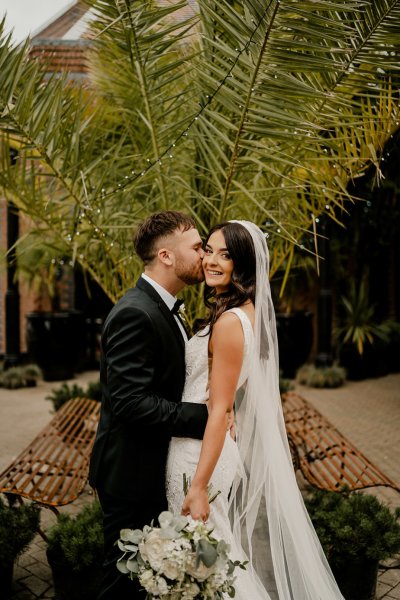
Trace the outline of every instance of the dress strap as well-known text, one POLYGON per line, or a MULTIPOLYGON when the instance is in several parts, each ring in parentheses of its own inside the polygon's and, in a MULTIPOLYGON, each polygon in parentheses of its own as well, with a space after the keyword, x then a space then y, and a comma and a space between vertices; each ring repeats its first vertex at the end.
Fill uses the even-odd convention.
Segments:
POLYGON ((234 307, 225 311, 228 314, 230 312, 236 314, 241 322, 245 337, 246 340, 249 341, 249 335, 252 340, 254 334, 253 327, 249 317, 245 311, 238 307, 234 307))

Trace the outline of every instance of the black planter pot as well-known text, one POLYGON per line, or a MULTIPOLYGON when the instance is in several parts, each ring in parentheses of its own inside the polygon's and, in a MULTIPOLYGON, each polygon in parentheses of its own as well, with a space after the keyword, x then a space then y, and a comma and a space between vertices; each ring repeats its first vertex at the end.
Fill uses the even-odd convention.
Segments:
POLYGON ((297 369, 306 362, 311 350, 313 339, 313 313, 304 311, 297 311, 289 314, 281 313, 276 314, 278 340, 279 348, 279 362, 283 377, 291 379, 295 377, 297 369))
POLYGON ((58 381, 73 378, 76 371, 85 353, 85 320, 83 314, 77 311, 69 312, 35 312, 27 315, 27 335, 28 353, 31 361, 37 364, 43 370, 43 380, 48 381, 58 381))
POLYGON ((339 351, 339 359, 340 365, 346 369, 348 379, 355 381, 362 380, 368 378, 375 378, 384 376, 389 373, 389 366, 386 359, 387 355, 385 343, 377 341, 373 344, 365 344, 363 354, 360 355, 354 344, 344 344, 339 351))
POLYGON ((387 368, 390 373, 396 373, 400 372, 400 339, 393 339, 395 340, 390 340, 387 346, 385 355, 386 359, 387 368))
POLYGON ((5 565, 0 563, 0 575, 1 589, 0 587, 1 594, 1 598, 4 598, 4 600, 10 600, 12 593, 13 571, 14 564, 15 563, 11 562, 5 565))
POLYGON ((346 600, 373 600, 375 597, 378 573, 378 561, 369 560, 355 562, 349 561, 339 568, 333 568, 332 570, 341 592, 346 600))
POLYGON ((73 570, 71 566, 56 559, 47 552, 47 558, 52 572, 55 595, 55 600, 96 600, 98 594, 100 590, 100 586, 102 571, 101 566, 95 565, 87 567, 80 571, 73 570))

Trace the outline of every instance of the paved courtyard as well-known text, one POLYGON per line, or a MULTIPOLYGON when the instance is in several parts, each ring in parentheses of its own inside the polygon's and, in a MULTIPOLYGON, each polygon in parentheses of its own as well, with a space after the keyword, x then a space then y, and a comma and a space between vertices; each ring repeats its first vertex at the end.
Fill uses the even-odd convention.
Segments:
MULTIPOLYGON (((296 390, 318 409, 376 465, 393 480, 400 484, 400 374, 377 379, 348 383, 343 387, 336 390, 320 390, 296 386, 296 390)), ((40 382, 39 387, 12 391, 0 389, 0 470, 6 467, 11 461, 32 439, 36 434, 51 418, 52 404, 44 398, 61 383, 40 382)), ((51 574, 46 558, 44 541, 38 535, 29 548, 19 559, 14 572, 13 600, 54 599, 51 574)), ((376 600, 400 600, 400 557, 396 557, 380 568, 376 600)), ((380 488, 372 491, 392 507, 400 505, 400 494, 390 489, 380 488)), ((74 504, 61 510, 75 512, 93 498, 89 487, 74 504)), ((96 372, 86 372, 73 381, 84 386, 98 377, 96 372)), ((45 508, 42 512, 42 526, 45 531, 55 521, 55 516, 45 508)))

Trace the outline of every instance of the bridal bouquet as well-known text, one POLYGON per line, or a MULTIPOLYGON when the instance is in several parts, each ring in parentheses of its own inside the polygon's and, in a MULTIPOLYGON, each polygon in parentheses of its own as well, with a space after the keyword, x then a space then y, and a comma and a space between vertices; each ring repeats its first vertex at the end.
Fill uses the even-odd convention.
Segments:
POLYGON ((136 577, 147 592, 147 599, 178 600, 222 599, 222 594, 227 593, 230 597, 234 596, 235 567, 245 569, 245 563, 231 560, 228 555, 229 547, 224 541, 215 539, 212 535, 212 529, 201 521, 194 520, 190 517, 176 516, 166 511, 159 515, 159 527, 146 525, 142 530, 123 529, 120 533, 119 547, 124 553, 117 563, 118 569, 132 579, 136 577))

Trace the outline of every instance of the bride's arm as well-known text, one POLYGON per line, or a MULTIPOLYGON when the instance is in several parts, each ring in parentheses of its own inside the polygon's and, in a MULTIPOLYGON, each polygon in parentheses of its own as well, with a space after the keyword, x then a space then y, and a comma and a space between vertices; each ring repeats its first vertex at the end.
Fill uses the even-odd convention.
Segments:
POLYGON ((207 489, 213 472, 223 447, 227 431, 230 423, 229 418, 232 412, 235 394, 243 360, 244 338, 242 327, 239 319, 233 313, 226 313, 220 317, 214 326, 210 342, 210 349, 212 353, 212 362, 208 405, 209 415, 203 439, 199 462, 190 488, 182 507, 182 514, 189 515, 196 519, 207 519, 209 512, 208 494, 207 489))

